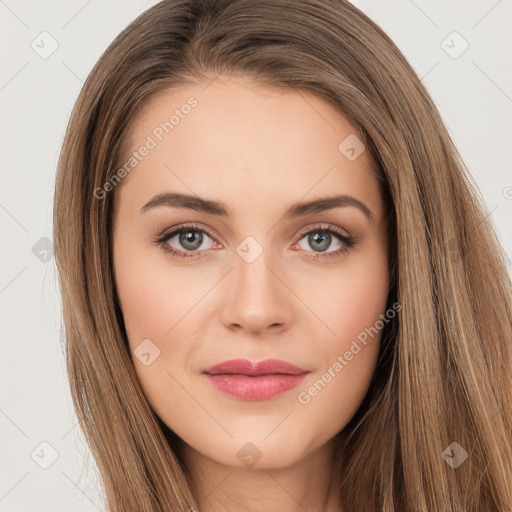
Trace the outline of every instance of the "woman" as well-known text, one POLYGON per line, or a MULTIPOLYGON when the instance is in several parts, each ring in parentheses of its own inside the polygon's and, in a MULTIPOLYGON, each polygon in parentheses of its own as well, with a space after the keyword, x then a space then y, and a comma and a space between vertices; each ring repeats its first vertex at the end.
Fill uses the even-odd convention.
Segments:
POLYGON ((109 511, 227 510, 404 511, 512 511, 512 292, 502 251, 462 161, 428 93, 397 47, 368 17, 346 1, 164 0, 141 15, 112 42, 89 76, 73 111, 59 162, 54 208, 56 258, 61 282, 69 380, 77 414, 102 476, 109 511))

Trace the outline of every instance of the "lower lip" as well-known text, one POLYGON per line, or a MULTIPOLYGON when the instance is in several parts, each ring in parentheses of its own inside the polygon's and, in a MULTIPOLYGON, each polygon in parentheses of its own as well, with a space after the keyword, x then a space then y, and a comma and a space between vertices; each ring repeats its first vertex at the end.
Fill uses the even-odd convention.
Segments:
POLYGON ((255 376, 249 376, 237 374, 222 374, 218 375, 204 374, 212 384, 214 386, 221 391, 243 400, 263 400, 271 398, 278 395, 299 385, 306 377, 307 373, 297 375, 279 374, 274 374, 255 376))

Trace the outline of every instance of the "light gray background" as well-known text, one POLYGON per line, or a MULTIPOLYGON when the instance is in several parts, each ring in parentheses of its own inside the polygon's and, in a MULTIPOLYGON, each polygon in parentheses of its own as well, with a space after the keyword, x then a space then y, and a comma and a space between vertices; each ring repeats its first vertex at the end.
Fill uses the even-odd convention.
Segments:
MULTIPOLYGON (((155 3, 133 0, 62 0, 50 2, 0 0, 1 48, 0 85, 1 124, 0 128, 1 162, 0 221, 2 237, 0 275, 0 322, 2 355, 0 361, 0 511, 96 511, 105 509, 94 462, 77 427, 71 403, 60 342, 60 306, 54 261, 51 255, 53 189, 58 155, 71 110, 86 77, 101 54, 118 33, 141 12, 155 3), (58 44, 56 51, 45 60, 32 47, 32 43, 40 51, 51 49, 49 36, 39 36, 46 30, 58 44), (52 449, 42 442, 49 443, 58 456, 47 469, 40 467, 52 463, 52 449)), ((419 0, 352 0, 355 4, 385 30, 405 54, 429 90, 484 197, 490 217, 510 258, 512 254, 512 175, 509 164, 512 160, 511 115, 512 111, 511 38, 512 0, 435 1, 419 0), (458 35, 447 37, 455 31, 470 45, 458 58, 452 58, 462 47, 463 41, 458 35)))

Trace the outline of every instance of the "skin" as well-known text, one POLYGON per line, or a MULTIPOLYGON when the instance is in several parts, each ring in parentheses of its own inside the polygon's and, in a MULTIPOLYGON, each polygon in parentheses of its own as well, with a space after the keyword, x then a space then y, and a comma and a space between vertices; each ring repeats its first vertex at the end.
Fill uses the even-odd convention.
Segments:
POLYGON ((222 76, 209 83, 183 85, 151 99, 138 115, 126 140, 126 150, 135 152, 162 121, 194 95, 199 104, 127 175, 115 190, 114 263, 115 279, 135 368, 152 410, 183 440, 183 452, 201 499, 200 512, 241 510, 292 511, 340 511, 337 477, 332 471, 334 438, 352 418, 365 395, 376 366, 380 340, 380 331, 306 405, 298 400, 298 394, 308 390, 348 350, 359 334, 376 322, 385 311, 389 283, 384 202, 367 150, 351 162, 337 147, 348 135, 359 133, 349 121, 325 101, 309 92, 280 91, 239 78, 222 76), (310 371, 297 388, 267 400, 245 401, 220 392, 200 373, 202 369, 235 357, 258 361, 275 357, 310 371), (141 209, 153 196, 165 192, 185 193, 223 202, 233 218, 182 208, 160 206, 141 213, 141 209), (282 217, 290 205, 337 194, 347 194, 364 203, 374 216, 372 222, 357 207, 345 206, 288 219, 282 217), (204 226, 202 245, 196 250, 175 234, 166 244, 176 249, 195 253, 193 258, 177 258, 153 241, 165 230, 189 222, 204 226), (319 224, 340 228, 358 240, 355 246, 332 258, 324 256, 345 246, 335 235, 319 250, 301 230, 317 232, 319 224), (147 338, 161 351, 158 357, 146 367, 133 352, 147 338), (264 251, 249 264, 235 250, 250 235, 264 251), (249 468, 236 454, 249 442, 262 454, 257 463, 249 468))

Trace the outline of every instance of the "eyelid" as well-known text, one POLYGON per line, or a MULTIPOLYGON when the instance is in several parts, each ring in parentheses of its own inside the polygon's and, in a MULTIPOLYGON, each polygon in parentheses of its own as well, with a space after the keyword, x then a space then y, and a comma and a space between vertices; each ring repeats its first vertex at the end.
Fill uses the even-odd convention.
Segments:
POLYGON ((322 223, 311 225, 307 227, 300 231, 298 235, 300 240, 304 236, 312 231, 317 230, 319 231, 324 230, 333 231, 341 236, 348 238, 353 238, 347 231, 334 225, 322 223))
MULTIPOLYGON (((298 237, 297 241, 291 245, 296 246, 304 236, 315 231, 326 231, 334 234, 341 238, 341 241, 349 247, 345 249, 349 249, 357 244, 358 240, 355 236, 349 234, 346 230, 334 225, 323 223, 311 224, 300 231, 294 238, 298 237)), ((211 238, 216 242, 217 235, 213 234, 209 227, 203 224, 192 222, 188 222, 166 229, 153 240, 158 244, 163 244, 176 234, 188 229, 205 232, 211 238)), ((338 251, 331 251, 324 253, 317 253, 314 251, 305 251, 321 257, 337 256, 338 251)), ((205 251, 188 251, 181 249, 174 249, 174 251, 189 254, 190 257, 193 254, 200 254, 205 251)), ((224 246, 224 241, 220 243, 224 246)))
POLYGON ((214 235, 212 231, 206 226, 202 224, 192 222, 188 222, 183 224, 178 225, 171 228, 167 228, 156 237, 156 240, 161 240, 161 239, 170 237, 170 236, 178 233, 187 229, 201 231, 203 231, 209 235, 213 239, 217 238, 217 235, 214 235))

